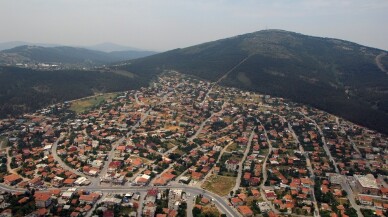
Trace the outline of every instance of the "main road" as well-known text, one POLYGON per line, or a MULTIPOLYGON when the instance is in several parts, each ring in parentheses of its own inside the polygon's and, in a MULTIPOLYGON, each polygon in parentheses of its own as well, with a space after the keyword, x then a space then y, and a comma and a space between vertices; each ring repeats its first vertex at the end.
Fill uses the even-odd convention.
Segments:
MULTIPOLYGON (((173 184, 170 186, 165 186, 157 187, 160 190, 171 189, 182 189, 184 192, 189 193, 193 195, 198 195, 200 194, 208 198, 212 198, 216 206, 220 209, 222 213, 226 214, 228 216, 232 217, 236 216, 240 216, 223 198, 213 193, 203 189, 201 189, 194 187, 181 184, 173 184)), ((156 187, 146 186, 134 186, 126 187, 119 186, 115 187, 111 187, 107 188, 101 187, 84 187, 79 189, 83 189, 91 191, 99 191, 103 193, 117 193, 140 192, 145 192, 149 190, 149 189, 156 188, 156 187)))
MULTIPOLYGON (((206 190, 194 187, 181 184, 173 184, 170 186, 165 186, 157 187, 159 190, 172 189, 181 189, 185 192, 189 193, 193 195, 198 195, 200 194, 208 198, 212 198, 214 203, 220 210, 223 213, 230 217, 239 216, 241 215, 235 211, 223 198, 213 193, 206 190)), ((83 187, 78 188, 89 191, 98 191, 104 193, 118 193, 139 192, 147 192, 148 190, 156 187, 146 186, 120 186, 106 187, 87 186, 83 187)), ((25 189, 15 188, 11 186, 0 184, 0 189, 5 191, 12 192, 23 192, 27 190, 25 189)), ((59 188, 63 191, 65 191, 69 188, 59 188)), ((50 190, 52 189, 47 189, 50 190)))

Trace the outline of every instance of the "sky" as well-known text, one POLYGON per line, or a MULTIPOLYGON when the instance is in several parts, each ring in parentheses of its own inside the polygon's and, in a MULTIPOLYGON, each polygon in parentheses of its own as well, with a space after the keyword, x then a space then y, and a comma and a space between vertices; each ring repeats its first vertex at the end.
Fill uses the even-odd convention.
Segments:
POLYGON ((388 0, 0 0, 0 42, 17 41, 24 41, 36 43, 50 43, 75 46, 87 46, 105 42, 109 42, 148 50, 161 51, 185 47, 201 43, 265 29, 281 29, 309 35, 344 39, 364 45, 388 50, 388 0))

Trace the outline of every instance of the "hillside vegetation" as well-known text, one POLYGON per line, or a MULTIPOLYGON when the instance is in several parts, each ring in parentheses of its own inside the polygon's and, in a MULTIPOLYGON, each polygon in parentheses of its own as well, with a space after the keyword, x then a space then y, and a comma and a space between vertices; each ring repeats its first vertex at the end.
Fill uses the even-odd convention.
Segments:
MULTIPOLYGON (((182 49, 178 49, 144 58, 130 61, 123 68, 132 72, 154 74, 167 70, 174 70, 212 81, 216 81, 232 68, 244 60, 240 65, 232 70, 225 79, 222 79, 221 84, 259 92, 291 99, 298 102, 305 103, 341 116, 352 121, 388 134, 386 124, 388 120, 388 75, 377 66, 376 57, 386 51, 367 47, 338 39, 314 37, 280 30, 266 30, 207 43, 182 49)), ((380 63, 388 69, 388 56, 381 56, 380 63)))
POLYGON ((12 67, 0 67, 0 117, 3 118, 9 115, 16 115, 36 110, 53 103, 61 102, 93 95, 97 93, 113 92, 122 91, 130 89, 136 89, 147 85, 151 78, 145 75, 140 76, 132 73, 128 76, 121 70, 119 74, 114 71, 92 71, 70 70, 48 71, 42 71, 12 67))

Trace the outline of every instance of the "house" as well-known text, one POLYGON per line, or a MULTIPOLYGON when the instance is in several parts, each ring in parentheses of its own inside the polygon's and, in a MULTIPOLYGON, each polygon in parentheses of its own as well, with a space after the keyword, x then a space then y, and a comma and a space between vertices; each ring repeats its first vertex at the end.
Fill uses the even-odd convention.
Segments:
POLYGON ((260 191, 256 189, 252 189, 251 192, 254 197, 259 197, 260 195, 260 191))
POLYGON ((388 199, 388 188, 383 187, 380 189, 382 196, 382 198, 387 199, 388 199))
POLYGON ((48 193, 35 193, 35 203, 37 207, 44 208, 48 207, 51 203, 52 202, 51 197, 52 196, 48 193))
POLYGON ((0 213, 0 216, 2 217, 12 217, 12 210, 10 209, 6 209, 4 210, 0 213))
POLYGON ((150 217, 154 217, 155 215, 156 209, 156 205, 153 203, 150 202, 146 204, 143 209, 143 216, 150 217))
POLYGON ((268 200, 273 200, 277 198, 276 193, 274 191, 270 190, 265 190, 265 195, 268 200))
POLYGON ((134 180, 134 184, 137 185, 146 185, 149 181, 151 177, 149 175, 143 174, 141 175, 140 175, 134 180))
POLYGON ((361 195, 363 196, 359 196, 359 200, 362 205, 367 205, 371 206, 373 203, 373 198, 369 196, 367 196, 361 195))
POLYGON ((301 179, 301 183, 303 187, 305 187, 309 188, 313 186, 313 183, 310 178, 301 178, 300 181, 301 179))
POLYGON ((245 217, 249 217, 253 216, 253 211, 247 206, 238 206, 238 208, 237 208, 240 213, 245 217))
POLYGON ((52 180, 51 182, 54 187, 62 187, 64 179, 64 178, 57 176, 55 176, 52 180))
POLYGON ((103 213, 103 217, 114 217, 114 211, 112 210, 105 210, 103 213))
POLYGON ((39 209, 34 212, 37 216, 47 216, 49 212, 50 211, 45 208, 41 208, 39 209))
POLYGON ((369 174, 364 176, 362 175, 354 175, 354 176, 356 180, 356 186, 360 193, 365 194, 379 195, 380 189, 377 184, 377 182, 373 175, 371 174, 369 174))
POLYGON ((82 203, 93 204, 99 199, 100 195, 99 194, 91 193, 93 194, 86 195, 82 195, 79 197, 79 201, 82 203))
POLYGON ((143 166, 143 161, 139 158, 134 158, 136 159, 132 159, 131 162, 132 166, 138 168, 139 168, 143 166))
POLYGON ((74 186, 74 184, 76 180, 74 179, 73 179, 67 178, 69 179, 65 179, 63 183, 65 186, 70 187, 74 186))
POLYGON ((202 197, 201 202, 200 200, 201 204, 205 205, 209 203, 210 201, 208 198, 202 197))
POLYGON ((37 177, 33 178, 33 179, 29 181, 29 185, 32 187, 37 187, 43 185, 44 183, 41 178, 42 177, 37 177))
POLYGON ((236 171, 238 167, 238 163, 240 163, 236 160, 227 160, 225 163, 226 169, 229 171, 236 171))
POLYGON ((239 198, 237 197, 233 197, 235 198, 231 198, 231 204, 235 207, 243 205, 243 201, 239 198))
POLYGON ((202 179, 204 175, 201 173, 193 171, 192 174, 192 179, 197 180, 201 180, 202 179))
POLYGON ((260 182, 260 178, 258 177, 251 177, 249 181, 249 185, 252 186, 258 186, 260 182))
POLYGON ((15 185, 21 181, 22 181, 22 179, 19 175, 15 174, 9 174, 11 175, 4 176, 4 183, 10 185, 15 185))

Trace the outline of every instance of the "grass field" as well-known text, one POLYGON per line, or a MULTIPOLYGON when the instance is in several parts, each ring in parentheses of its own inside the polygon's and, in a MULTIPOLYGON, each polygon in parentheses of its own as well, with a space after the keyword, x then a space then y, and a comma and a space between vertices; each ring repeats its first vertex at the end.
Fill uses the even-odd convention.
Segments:
POLYGON ((149 159, 141 157, 135 156, 131 156, 128 158, 133 159, 141 158, 140 159, 142 160, 143 164, 149 165, 151 162, 149 159))
POLYGON ((8 140, 7 137, 3 136, 0 136, 0 149, 2 149, 6 148, 8 144, 8 140))
POLYGON ((202 185, 203 188, 217 194, 221 196, 225 196, 228 195, 235 185, 236 183, 236 179, 235 177, 231 177, 215 175, 211 175, 202 185))
POLYGON ((246 76, 244 72, 239 72, 237 75, 237 79, 244 84, 249 87, 250 86, 252 85, 251 80, 246 76))
POLYGON ((93 97, 88 97, 90 98, 78 100, 71 103, 70 109, 78 114, 78 113, 82 113, 90 109, 95 106, 99 105, 100 104, 104 101, 111 98, 116 98, 114 97, 118 96, 118 93, 106 93, 108 94, 97 95, 93 97))
POLYGON ((132 73, 124 70, 115 70, 113 73, 125 76, 130 78, 134 78, 136 76, 132 73))
POLYGON ((167 150, 169 150, 175 147, 175 145, 171 143, 168 143, 167 146, 167 150))
POLYGON ((236 143, 232 143, 234 144, 230 144, 226 149, 227 153, 228 152, 236 151, 238 148, 236 143))
POLYGON ((204 206, 202 209, 202 213, 208 216, 220 216, 221 214, 217 208, 218 207, 212 206, 204 206))

